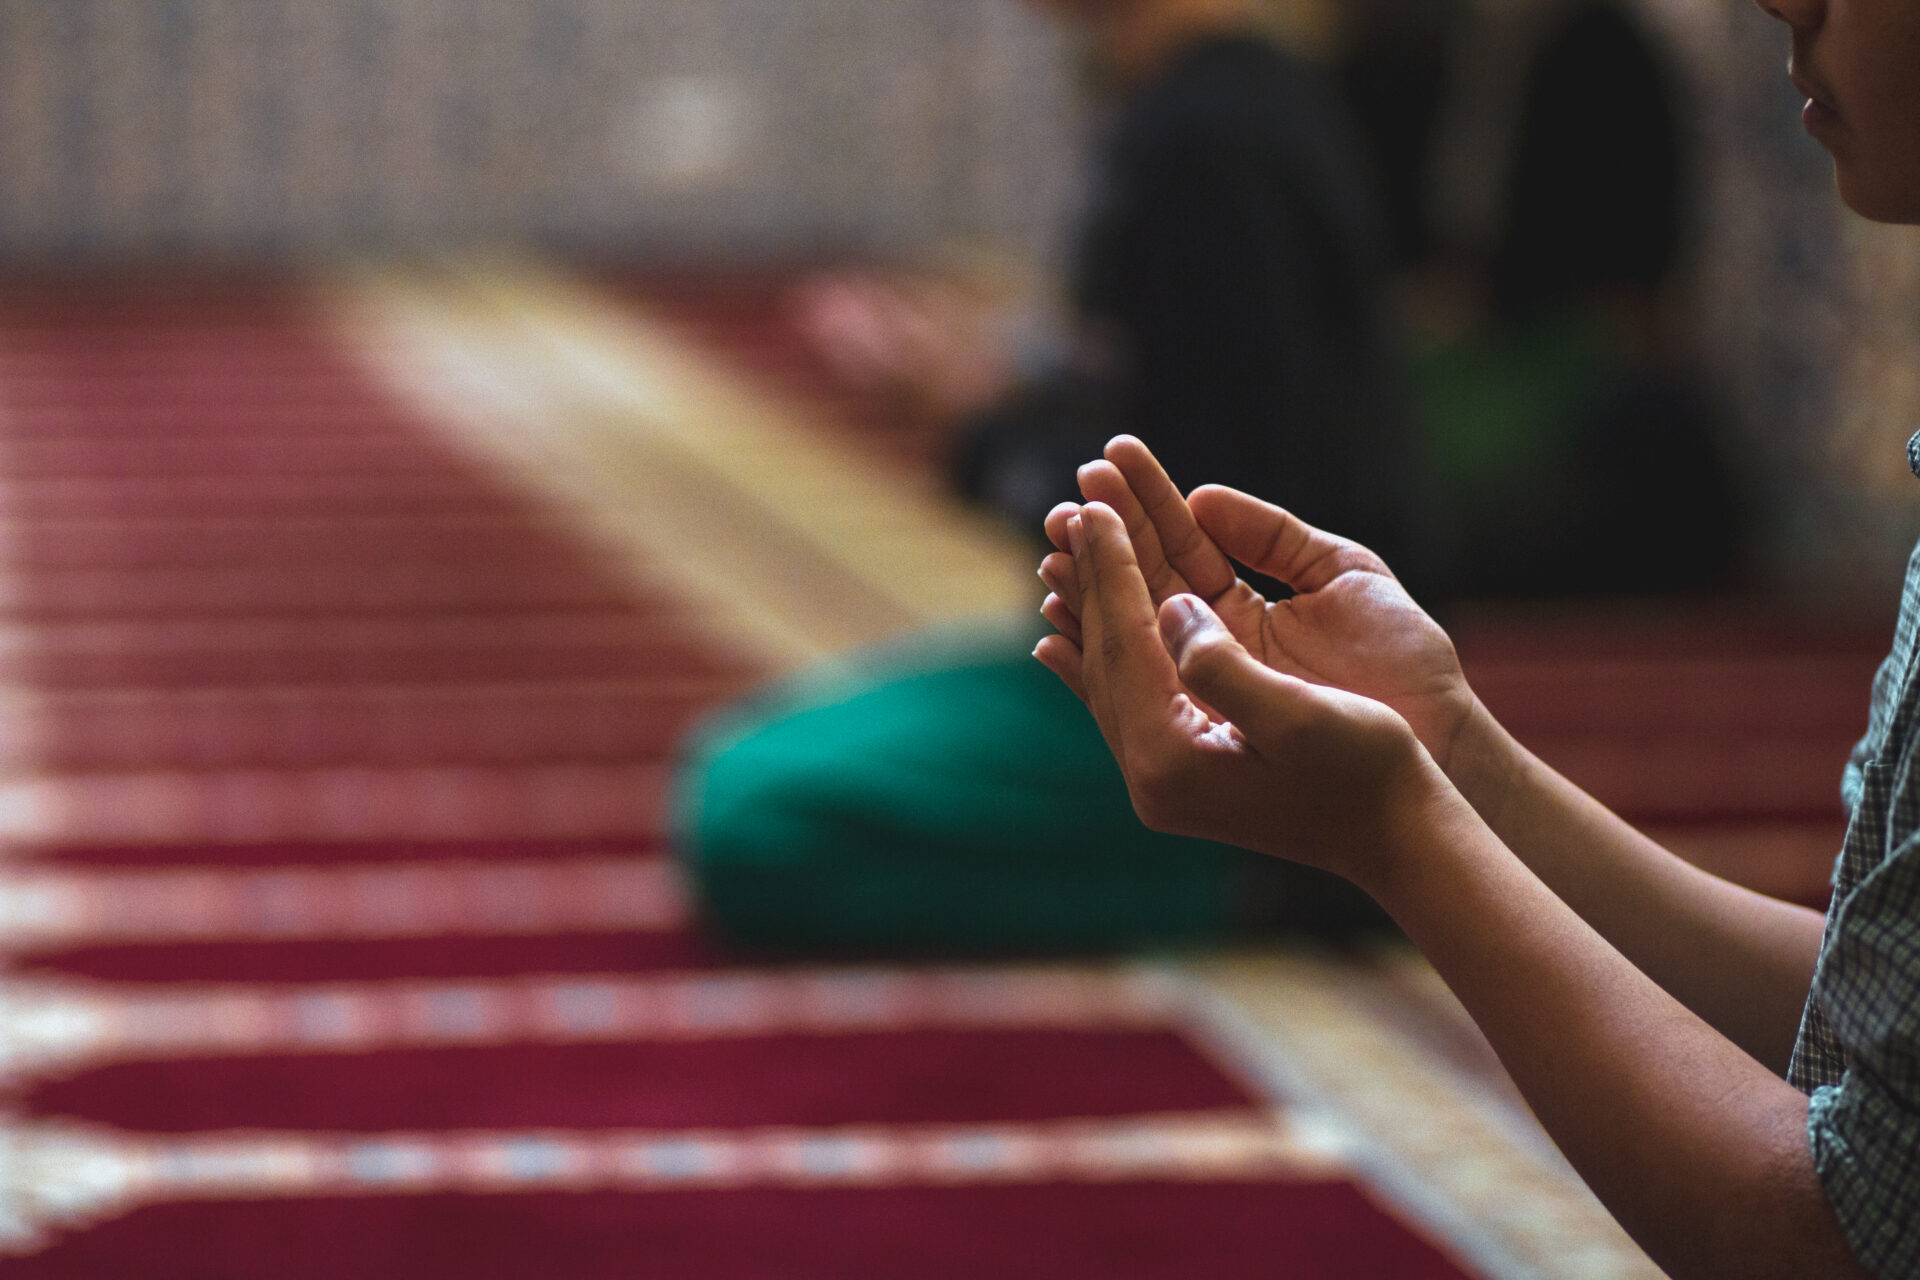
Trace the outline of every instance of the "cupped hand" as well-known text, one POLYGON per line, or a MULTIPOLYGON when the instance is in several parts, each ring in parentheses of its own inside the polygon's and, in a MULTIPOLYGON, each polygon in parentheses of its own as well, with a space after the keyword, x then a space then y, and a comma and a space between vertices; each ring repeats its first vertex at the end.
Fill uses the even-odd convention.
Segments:
MULTIPOLYGON (((1407 721, 1435 761, 1445 768, 1477 705, 1446 632, 1416 604, 1378 556, 1359 544, 1315 528, 1278 507, 1231 488, 1205 485, 1184 499, 1145 444, 1130 435, 1109 442, 1104 459, 1087 464, 1078 477, 1085 497, 1109 507, 1122 519, 1144 582, 1156 606, 1184 592, 1200 597, 1247 652, 1273 671, 1315 684, 1348 691, 1384 703, 1407 721), (1238 576, 1233 561, 1285 583, 1296 595, 1271 602, 1238 576)), ((1067 543, 1068 522, 1080 512, 1078 504, 1061 504, 1047 517, 1047 535, 1061 551, 1043 561, 1041 575, 1052 591, 1042 611, 1066 639, 1079 647, 1083 608, 1067 543)))
POLYGON ((1103 503, 1091 502, 1067 520, 1066 536, 1080 641, 1049 635, 1035 653, 1085 700, 1120 765, 1136 809, 1144 823, 1158 830, 1219 840, 1323 867, 1367 886, 1384 872, 1401 834, 1418 828, 1413 812, 1448 786, 1404 719, 1381 701, 1293 675, 1251 655, 1214 610, 1193 594, 1177 592, 1156 606, 1121 517, 1103 503))

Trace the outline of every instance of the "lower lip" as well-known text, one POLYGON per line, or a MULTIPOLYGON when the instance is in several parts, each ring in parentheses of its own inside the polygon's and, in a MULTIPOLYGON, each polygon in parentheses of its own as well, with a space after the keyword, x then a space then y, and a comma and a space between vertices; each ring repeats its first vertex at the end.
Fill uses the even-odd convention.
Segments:
POLYGON ((1803 107, 1802 116, 1803 128, 1810 134, 1817 138, 1838 128, 1840 121, 1836 112, 1831 108, 1815 100, 1809 99, 1803 107))

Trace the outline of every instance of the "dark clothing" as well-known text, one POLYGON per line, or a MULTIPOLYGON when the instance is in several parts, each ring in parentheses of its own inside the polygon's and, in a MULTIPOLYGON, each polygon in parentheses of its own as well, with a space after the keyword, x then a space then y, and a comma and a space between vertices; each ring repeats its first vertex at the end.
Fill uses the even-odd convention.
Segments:
POLYGON ((1399 267, 1447 261, 1486 272, 1494 319, 1503 325, 1559 315, 1598 296, 1629 291, 1651 296, 1665 288, 1679 262, 1691 212, 1691 178, 1680 121, 1687 115, 1680 81, 1667 69, 1657 41, 1619 0, 1559 0, 1501 16, 1474 15, 1461 0, 1354 0, 1348 9, 1355 30, 1336 74, 1344 97, 1378 171, 1399 267))
POLYGON ((1443 595, 1505 597, 1592 594, 1654 594, 1696 591, 1728 582, 1736 566, 1744 521, 1740 500, 1723 463, 1709 402, 1685 378, 1650 364, 1625 359, 1608 343, 1603 316, 1572 308, 1435 348, 1415 361, 1427 434, 1419 455, 1438 516, 1429 528, 1440 546, 1432 559, 1452 567, 1443 595))
POLYGON ((1682 156, 1678 88, 1661 64, 1652 41, 1621 6, 1608 0, 1577 4, 1540 48, 1527 74, 1509 174, 1503 233, 1491 265, 1493 299, 1498 317, 1517 323, 1562 310, 1569 302, 1627 289, 1652 296, 1665 285, 1679 260, 1689 193, 1682 156))
POLYGON ((1384 235, 1352 127, 1318 73, 1269 43, 1251 36, 1222 36, 1190 46, 1160 77, 1125 101, 1100 152, 1093 196, 1080 236, 1071 300, 1103 351, 1103 368, 1058 371, 1027 386, 975 424, 960 458, 962 487, 1030 530, 1054 502, 1078 497, 1072 472, 1118 430, 1144 438, 1181 486, 1228 483, 1287 506, 1312 522, 1369 543, 1395 563, 1405 548, 1407 415, 1388 313, 1384 235))
MULTIPOLYGON (((1410 454, 1384 309, 1386 282, 1374 215, 1345 122, 1311 71, 1267 43, 1236 35, 1195 44, 1122 107, 1101 156, 1071 292, 1095 359, 1062 362, 972 425, 957 461, 961 487, 1037 537, 1053 503, 1078 497, 1074 472, 1120 430, 1143 437, 1182 486, 1221 481, 1288 505, 1306 519, 1373 544, 1404 574, 1410 555, 1396 470, 1410 454)), ((708 918, 736 942, 786 948, 1006 951, 1123 947, 1285 926, 1339 934, 1380 923, 1377 907, 1334 878, 1237 849, 1153 833, 1136 820, 1118 767, 1080 703, 1030 656, 1034 635, 963 637, 878 657, 777 690, 707 730, 682 761, 673 833, 708 918)))
POLYGON ((1448 570, 1438 595, 1517 596, 1695 591, 1725 585, 1737 571, 1746 520, 1740 495, 1725 464, 1712 396, 1656 321, 1685 243, 1692 184, 1680 121, 1686 116, 1680 82, 1666 70, 1658 42, 1620 0, 1559 0, 1503 14, 1477 13, 1457 0, 1355 0, 1355 36, 1340 78, 1381 168, 1402 265, 1465 268, 1484 288, 1485 316, 1478 328, 1437 342, 1414 361, 1423 442, 1417 450, 1434 563, 1448 570))
POLYGON ((1437 259, 1443 247, 1433 216, 1433 186, 1439 125, 1455 87, 1452 55, 1469 16, 1465 0, 1343 0, 1342 17, 1352 29, 1335 73, 1343 101, 1353 118, 1374 165, 1396 269, 1421 266, 1437 259))

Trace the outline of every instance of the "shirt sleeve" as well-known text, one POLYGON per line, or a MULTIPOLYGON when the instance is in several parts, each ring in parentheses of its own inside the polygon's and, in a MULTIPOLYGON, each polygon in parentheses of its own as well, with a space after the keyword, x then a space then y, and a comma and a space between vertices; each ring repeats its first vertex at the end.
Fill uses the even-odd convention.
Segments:
POLYGON ((1855 1253, 1877 1275, 1890 1278, 1920 1275, 1920 835, 1911 834, 1920 804, 1920 789, 1904 786, 1894 789, 1894 830, 1909 832, 1892 854, 1869 874, 1839 908, 1822 965, 1821 1004, 1844 1051, 1848 1067, 1839 1082, 1814 1090, 1807 1125, 1817 1175, 1855 1253))
MULTIPOLYGON (((1859 805, 1863 791, 1865 771, 1869 763, 1881 757, 1889 734, 1894 710, 1900 703, 1900 689, 1906 661, 1911 645, 1911 637, 1899 636, 1889 655, 1878 668, 1873 682, 1867 729, 1851 750, 1842 778, 1841 799, 1849 814, 1859 805)), ((1910 630, 1910 623, 1906 616, 1910 605, 1903 601, 1901 630, 1910 630)), ((1920 548, 1916 548, 1916 558, 1920 558, 1920 548)))

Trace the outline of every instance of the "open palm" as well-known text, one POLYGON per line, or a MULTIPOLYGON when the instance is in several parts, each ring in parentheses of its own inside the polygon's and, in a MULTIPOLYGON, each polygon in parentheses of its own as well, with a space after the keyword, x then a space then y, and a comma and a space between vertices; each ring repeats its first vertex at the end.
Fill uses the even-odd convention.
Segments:
MULTIPOLYGON (((1081 468, 1080 482, 1087 499, 1109 505, 1123 518, 1155 604, 1186 591, 1205 599, 1247 650, 1276 671, 1382 701, 1405 718, 1438 764, 1446 768, 1450 744, 1474 704, 1449 636, 1411 598, 1377 555, 1358 544, 1315 529, 1284 510, 1233 489, 1208 485, 1183 498, 1144 444, 1124 435, 1108 445, 1105 460, 1081 468), (1286 583, 1296 594, 1289 599, 1270 601, 1239 577, 1233 561, 1286 583)), ((1042 573, 1056 593, 1046 609, 1051 622, 1077 644, 1078 608, 1070 571, 1050 558, 1042 573)), ((1048 533, 1064 548, 1066 507, 1048 519, 1048 533)))

